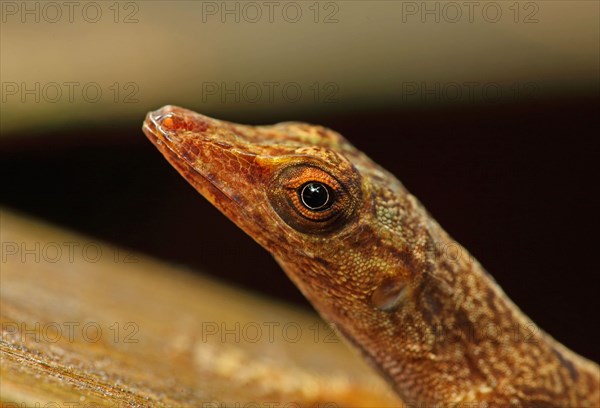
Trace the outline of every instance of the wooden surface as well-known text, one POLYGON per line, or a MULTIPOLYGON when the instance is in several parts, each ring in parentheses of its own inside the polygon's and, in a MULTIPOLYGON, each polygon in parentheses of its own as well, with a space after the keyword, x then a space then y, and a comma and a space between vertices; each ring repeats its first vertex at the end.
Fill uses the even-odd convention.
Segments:
POLYGON ((3 210, 0 221, 2 259, 0 276, 1 362, 0 394, 3 407, 40 406, 144 406, 201 407, 244 406, 324 406, 331 407, 344 406, 379 407, 400 405, 389 389, 358 356, 354 355, 316 316, 227 286, 183 270, 33 221, 3 210))

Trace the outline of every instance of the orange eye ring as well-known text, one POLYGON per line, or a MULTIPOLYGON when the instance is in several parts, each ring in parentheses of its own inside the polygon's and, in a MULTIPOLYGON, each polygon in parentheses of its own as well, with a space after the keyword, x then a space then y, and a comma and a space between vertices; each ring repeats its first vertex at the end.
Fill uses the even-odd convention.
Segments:
POLYGON ((295 165, 283 169, 274 180, 269 191, 269 197, 272 205, 278 214, 286 223, 300 232, 311 233, 323 233, 332 231, 342 224, 342 221, 351 215, 355 206, 355 201, 341 182, 324 170, 314 165, 295 165))

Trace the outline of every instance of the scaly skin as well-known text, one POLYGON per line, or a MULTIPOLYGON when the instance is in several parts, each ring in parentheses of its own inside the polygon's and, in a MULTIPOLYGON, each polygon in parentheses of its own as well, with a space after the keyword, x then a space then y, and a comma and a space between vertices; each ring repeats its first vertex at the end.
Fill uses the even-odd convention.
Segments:
POLYGON ((394 176, 381 168, 337 133, 323 127, 291 122, 259 127, 247 126, 216 120, 182 108, 168 106, 148 114, 142 130, 185 179, 223 213, 272 254, 291 279, 325 319, 333 324, 386 378, 408 406, 496 407, 600 407, 600 370, 598 365, 577 355, 537 328, 510 300, 476 260, 450 238, 394 176), (309 181, 328 185, 329 201, 325 210, 313 211, 301 202, 302 189, 309 181))

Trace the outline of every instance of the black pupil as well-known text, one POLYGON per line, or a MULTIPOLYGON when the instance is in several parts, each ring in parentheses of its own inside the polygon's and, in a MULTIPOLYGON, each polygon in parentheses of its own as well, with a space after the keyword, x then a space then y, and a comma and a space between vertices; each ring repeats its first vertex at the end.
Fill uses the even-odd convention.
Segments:
POLYGON ((317 210, 322 210, 326 208, 330 202, 330 196, 328 188, 324 184, 316 182, 310 182, 303 186, 300 192, 300 197, 303 204, 309 209, 314 211, 317 210))

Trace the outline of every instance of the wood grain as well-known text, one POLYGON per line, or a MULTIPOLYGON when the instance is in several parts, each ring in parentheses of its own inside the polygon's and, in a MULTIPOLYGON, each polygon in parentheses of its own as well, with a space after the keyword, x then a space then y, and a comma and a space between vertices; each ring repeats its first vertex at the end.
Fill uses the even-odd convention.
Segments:
POLYGON ((2 325, 0 394, 3 407, 40 406, 193 406, 213 407, 232 406, 329 406, 397 406, 400 402, 358 357, 350 352, 316 316, 242 291, 174 267, 68 232, 2 210, 0 230, 2 245, 0 320, 2 325))

